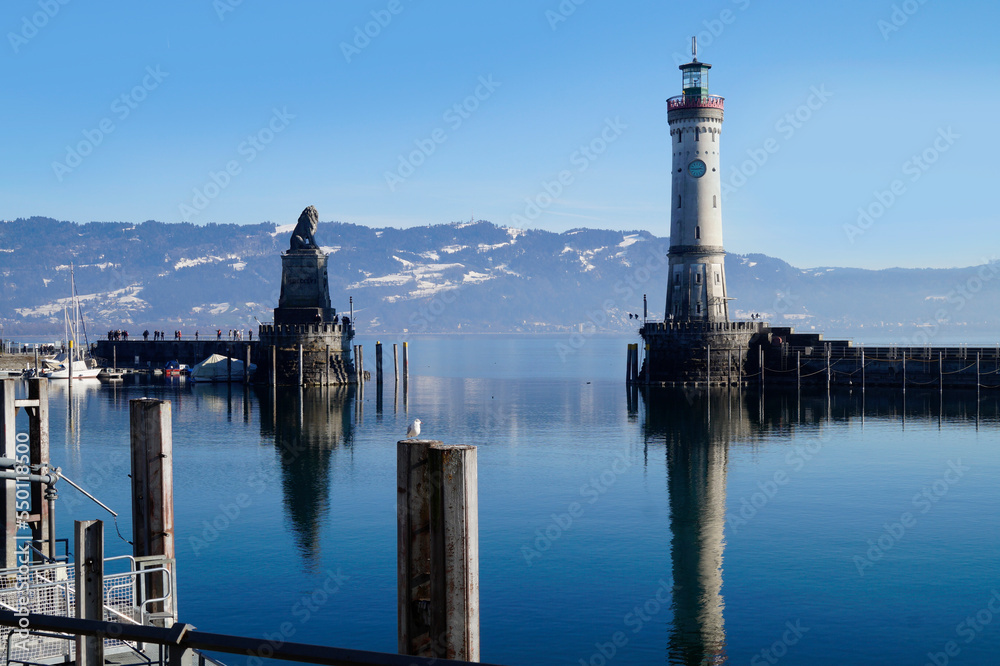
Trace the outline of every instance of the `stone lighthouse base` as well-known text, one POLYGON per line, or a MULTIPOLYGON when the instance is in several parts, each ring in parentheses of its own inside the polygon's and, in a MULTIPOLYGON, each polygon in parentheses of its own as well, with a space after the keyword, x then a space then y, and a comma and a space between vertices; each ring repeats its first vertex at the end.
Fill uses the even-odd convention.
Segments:
POLYGON ((353 324, 324 322, 315 324, 262 324, 259 329, 261 360, 257 372, 258 377, 267 377, 269 384, 284 385, 333 385, 354 383, 356 379, 351 344, 354 335, 353 324))
POLYGON ((733 385, 744 381, 750 349, 757 346, 761 335, 765 335, 766 325, 762 322, 668 322, 648 322, 639 330, 647 350, 638 381, 644 383, 665 383, 669 385, 733 385))

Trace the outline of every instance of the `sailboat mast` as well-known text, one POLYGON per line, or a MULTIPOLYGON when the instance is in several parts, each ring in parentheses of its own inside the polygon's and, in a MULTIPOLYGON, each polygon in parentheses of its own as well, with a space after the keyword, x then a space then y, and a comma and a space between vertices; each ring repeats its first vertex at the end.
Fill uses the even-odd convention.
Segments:
MULTIPOLYGON (((74 342, 73 347, 76 347, 75 340, 78 334, 79 328, 79 306, 75 286, 75 281, 74 266, 71 261, 71 295, 74 313, 73 328, 72 330, 74 342)), ((75 358, 71 357, 71 364, 74 359, 75 358)))
POLYGON ((70 338, 70 332, 69 313, 68 308, 64 307, 64 339, 66 347, 67 353, 68 355, 70 344, 69 345, 70 338))

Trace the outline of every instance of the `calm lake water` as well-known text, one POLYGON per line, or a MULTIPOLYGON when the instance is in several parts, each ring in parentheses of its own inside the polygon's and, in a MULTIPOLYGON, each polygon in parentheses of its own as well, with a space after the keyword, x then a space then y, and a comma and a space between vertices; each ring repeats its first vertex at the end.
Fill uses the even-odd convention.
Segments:
MULTIPOLYGON (((176 382, 75 388, 71 404, 63 386, 51 392, 52 458, 71 477, 121 514, 121 532, 130 537, 128 400, 143 396, 172 402, 180 619, 208 631, 285 639, 390 652, 396 650, 396 444, 413 418, 422 419, 425 437, 478 446, 482 659, 503 664, 926 663, 990 663, 1000 654, 1000 454, 1000 392, 952 394, 888 391, 800 395, 793 392, 626 390, 624 377, 625 338, 591 339, 567 355, 563 337, 477 337, 419 338, 411 342, 411 378, 406 396, 396 390, 390 376, 380 398, 373 382, 361 395, 352 390, 269 391, 176 382)), ((69 537, 73 519, 107 519, 106 554, 131 552, 104 511, 64 486, 57 511, 60 536, 69 537)))

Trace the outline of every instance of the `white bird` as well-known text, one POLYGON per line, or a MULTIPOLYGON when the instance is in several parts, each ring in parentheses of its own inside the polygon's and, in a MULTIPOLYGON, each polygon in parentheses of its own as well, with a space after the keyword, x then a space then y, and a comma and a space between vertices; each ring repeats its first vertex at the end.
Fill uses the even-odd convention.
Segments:
POLYGON ((407 439, 413 439, 419 436, 421 429, 421 422, 419 419, 415 419, 409 426, 407 432, 407 439))

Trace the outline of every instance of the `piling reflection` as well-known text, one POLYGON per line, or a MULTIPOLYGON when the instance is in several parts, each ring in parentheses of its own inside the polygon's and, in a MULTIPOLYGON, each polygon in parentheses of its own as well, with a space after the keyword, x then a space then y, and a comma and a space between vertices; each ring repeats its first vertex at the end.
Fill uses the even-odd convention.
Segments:
POLYGON ((259 391, 261 434, 266 439, 273 439, 279 458, 285 511, 296 538, 298 549, 308 566, 318 565, 320 558, 320 527, 329 509, 329 489, 334 450, 352 445, 354 427, 353 414, 355 398, 353 387, 343 386, 282 388, 272 392, 269 386, 259 391))

